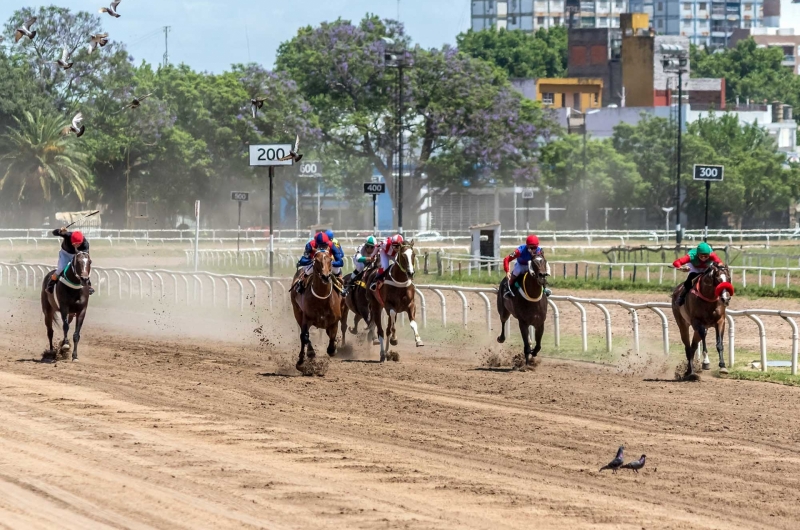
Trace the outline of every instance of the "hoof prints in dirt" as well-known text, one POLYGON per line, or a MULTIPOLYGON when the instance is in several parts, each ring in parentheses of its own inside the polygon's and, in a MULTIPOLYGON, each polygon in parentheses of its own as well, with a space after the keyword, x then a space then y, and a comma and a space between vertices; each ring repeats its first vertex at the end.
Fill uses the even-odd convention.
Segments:
POLYGON ((307 358, 302 365, 297 368, 304 376, 311 376, 324 377, 328 370, 330 362, 327 356, 319 356, 312 358, 307 358))
POLYGON ((687 378, 683 377, 687 370, 688 365, 686 360, 682 360, 675 369, 675 380, 680 381, 684 380, 687 381, 701 381, 700 373, 702 372, 702 362, 696 358, 692 363, 695 373, 692 377, 687 378))

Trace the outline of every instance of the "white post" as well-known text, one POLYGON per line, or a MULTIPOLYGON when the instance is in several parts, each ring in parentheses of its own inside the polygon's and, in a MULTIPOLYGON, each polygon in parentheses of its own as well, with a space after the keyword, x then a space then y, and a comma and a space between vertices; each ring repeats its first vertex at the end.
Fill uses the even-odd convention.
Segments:
POLYGON ((199 230, 200 208, 200 201, 196 199, 195 204, 195 214, 196 226, 194 248, 194 272, 198 271, 199 245, 199 230))

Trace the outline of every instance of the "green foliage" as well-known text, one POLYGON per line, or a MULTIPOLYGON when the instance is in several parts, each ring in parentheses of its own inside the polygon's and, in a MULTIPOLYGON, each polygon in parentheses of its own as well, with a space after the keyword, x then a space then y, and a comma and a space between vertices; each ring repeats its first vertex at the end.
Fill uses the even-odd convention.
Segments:
POLYGON ((778 47, 759 47, 751 37, 737 43, 736 47, 713 50, 699 48, 693 45, 690 52, 691 72, 692 77, 717 78, 724 78, 726 83, 726 101, 733 102, 738 97, 742 104, 748 98, 755 103, 779 101, 796 106, 800 103, 800 80, 791 69, 780 64, 784 58, 782 49, 778 47))
POLYGON ((509 78, 553 78, 566 76, 567 66, 567 31, 565 25, 547 29, 541 28, 532 34, 520 30, 490 29, 478 31, 469 30, 457 36, 457 46, 459 50, 475 58, 486 61, 505 71, 509 78))

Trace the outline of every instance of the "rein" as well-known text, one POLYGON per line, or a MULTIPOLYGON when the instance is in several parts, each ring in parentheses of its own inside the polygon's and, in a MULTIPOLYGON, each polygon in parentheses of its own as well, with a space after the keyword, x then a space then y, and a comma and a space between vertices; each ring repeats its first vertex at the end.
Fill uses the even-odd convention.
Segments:
POLYGON ((715 298, 709 298, 702 294, 701 289, 701 283, 703 276, 703 274, 696 279, 690 292, 699 298, 710 303, 715 303, 719 301, 721 295, 725 290, 729 290, 732 296, 734 293, 733 285, 728 282, 722 282, 716 286, 714 290, 715 294, 715 298))
MULTIPOLYGON (((402 288, 408 287, 413 284, 412 280, 408 279, 404 282, 399 282, 395 280, 391 273, 392 269, 391 267, 387 270, 386 277, 382 283, 395 287, 402 288)), ((407 272, 402 267, 398 261, 393 262, 398 266, 403 273, 407 275, 407 272)))
POLYGON ((59 277, 59 282, 74 290, 78 290, 82 289, 82 285, 80 283, 80 279, 77 279, 79 283, 75 283, 66 277, 71 268, 71 263, 69 263, 62 272, 59 277))
POLYGON ((328 299, 332 295, 333 289, 333 283, 331 282, 330 286, 329 293, 325 296, 324 297, 317 294, 314 290, 314 283, 313 279, 312 279, 310 287, 310 292, 311 290, 312 295, 318 299, 323 300, 328 299))
POLYGON ((522 296, 526 300, 530 302, 539 302, 544 295, 544 287, 540 286, 541 290, 539 296, 535 298, 531 297, 528 293, 525 285, 525 281, 529 274, 527 271, 522 278, 521 286, 518 287, 518 291, 522 296))

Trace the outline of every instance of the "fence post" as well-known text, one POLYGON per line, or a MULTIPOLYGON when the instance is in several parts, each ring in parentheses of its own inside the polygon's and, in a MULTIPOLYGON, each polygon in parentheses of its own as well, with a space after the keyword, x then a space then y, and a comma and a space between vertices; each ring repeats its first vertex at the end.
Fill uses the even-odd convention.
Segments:
POLYGON ((491 314, 491 304, 490 300, 485 293, 481 292, 477 292, 478 296, 482 298, 485 304, 486 313, 487 327, 487 331, 490 332, 492 331, 491 314))
POLYGON ((555 347, 557 350, 560 346, 560 318, 558 309, 556 305, 552 299, 548 297, 547 301, 553 312, 554 334, 554 341, 555 347))
POLYGON ((612 337, 611 318, 610 313, 607 308, 603 305, 598 303, 599 304, 594 304, 597 308, 601 310, 604 316, 606 335, 606 351, 611 354, 612 350, 612 337))
POLYGON ((442 327, 446 327, 447 323, 446 301, 444 296, 440 289, 432 289, 435 294, 439 297, 441 306, 442 318, 442 327))
POLYGON ((758 316, 750 314, 745 315, 755 322, 759 330, 760 351, 761 357, 761 372, 767 372, 767 361, 766 338, 766 334, 763 322, 761 320, 758 316))
POLYGON ((627 308, 631 316, 632 323, 633 339, 633 346, 634 354, 639 354, 639 336, 638 315, 636 309, 631 308, 627 308))

